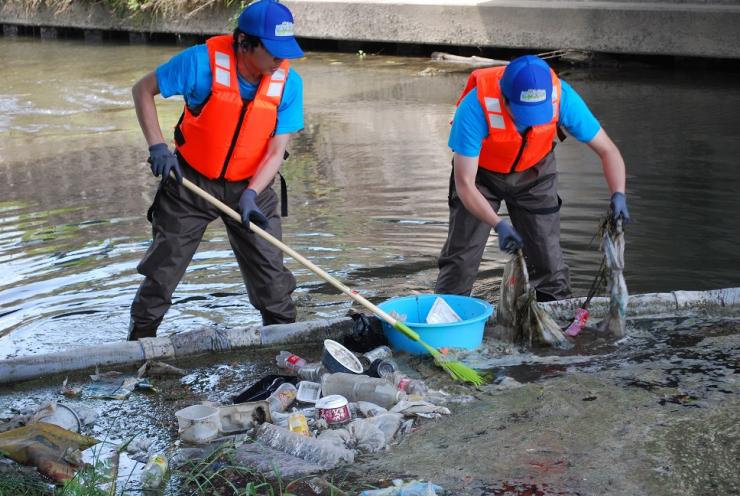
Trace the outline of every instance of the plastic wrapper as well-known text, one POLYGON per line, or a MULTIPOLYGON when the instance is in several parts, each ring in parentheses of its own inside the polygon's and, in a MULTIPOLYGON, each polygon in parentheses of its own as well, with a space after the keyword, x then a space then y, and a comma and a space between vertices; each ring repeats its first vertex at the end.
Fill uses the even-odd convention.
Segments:
POLYGON ((390 444, 401 426, 404 416, 398 413, 387 413, 363 420, 367 423, 374 425, 384 433, 386 444, 390 444))
POLYGON ((362 452, 367 452, 374 453, 385 449, 387 445, 386 437, 383 431, 376 425, 364 419, 358 419, 351 422, 347 429, 352 437, 355 448, 362 452))
POLYGON ((365 417, 373 417, 387 413, 388 410, 374 403, 365 401, 357 401, 356 404, 357 408, 361 413, 365 417))
POLYGON ((448 415, 451 413, 449 409, 445 407, 435 405, 426 401, 412 401, 402 400, 389 411, 392 413, 399 413, 405 416, 416 416, 426 418, 436 418, 442 415, 448 415))
POLYGON ((392 487, 380 489, 362 491, 359 496, 436 496, 444 493, 443 488, 430 482, 422 482, 415 480, 409 482, 405 482, 398 480, 394 480, 392 487))

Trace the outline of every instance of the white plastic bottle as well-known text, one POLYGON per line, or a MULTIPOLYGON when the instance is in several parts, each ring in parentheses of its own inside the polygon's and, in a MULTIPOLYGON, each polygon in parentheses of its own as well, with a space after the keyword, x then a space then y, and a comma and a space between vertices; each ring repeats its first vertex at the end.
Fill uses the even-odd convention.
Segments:
POLYGON ((306 365, 306 361, 299 356, 287 351, 281 351, 276 357, 276 362, 279 367, 288 369, 296 372, 306 365))
POLYGON ((141 478, 141 487, 145 490, 153 490, 157 489, 161 486, 168 468, 168 464, 167 459, 162 455, 156 454, 151 456, 142 471, 141 478))
POLYGON ((322 377, 322 392, 324 396, 337 394, 343 396, 350 402, 363 401, 367 401, 383 407, 383 408, 390 409, 399 401, 406 398, 406 393, 398 389, 386 380, 362 375, 343 373, 336 373, 332 374, 327 374, 322 377))

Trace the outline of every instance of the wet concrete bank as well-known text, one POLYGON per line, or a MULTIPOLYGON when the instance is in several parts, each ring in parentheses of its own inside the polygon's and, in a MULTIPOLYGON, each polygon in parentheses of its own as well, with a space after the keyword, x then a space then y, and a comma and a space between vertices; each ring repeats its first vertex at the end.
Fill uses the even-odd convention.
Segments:
MULTIPOLYGON (((468 0, 410 0, 399 2, 380 0, 291 0, 285 2, 295 13, 297 34, 302 37, 323 40, 344 40, 352 42, 377 42, 527 49, 569 48, 601 52, 636 54, 728 58, 740 58, 740 6, 731 0, 659 1, 652 2, 628 1, 545 1, 511 0, 500 2, 468 0)), ((204 7, 193 14, 177 12, 154 16, 146 13, 116 12, 104 3, 81 1, 70 4, 62 10, 46 6, 30 9, 12 0, 0 7, 0 24, 39 26, 58 28, 72 27, 90 30, 117 30, 137 33, 158 32, 199 35, 221 33, 230 30, 237 7, 204 7)))

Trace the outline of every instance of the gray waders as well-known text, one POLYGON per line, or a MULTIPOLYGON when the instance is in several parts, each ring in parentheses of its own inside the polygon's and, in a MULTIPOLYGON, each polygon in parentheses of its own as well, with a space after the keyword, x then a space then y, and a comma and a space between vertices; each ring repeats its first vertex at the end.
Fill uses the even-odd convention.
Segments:
MULTIPOLYGON (((570 297, 569 269, 564 262, 560 242, 560 199, 557 193, 557 173, 554 153, 552 151, 536 165, 522 172, 507 174, 494 173, 482 168, 477 169, 476 186, 497 213, 502 201, 506 202, 512 224, 524 241, 524 251, 531 284, 536 288, 538 300, 546 301, 570 297)), ((492 227, 482 222, 468 212, 456 192, 453 172, 450 182, 449 203, 450 210, 448 236, 439 258, 438 264, 440 269, 435 290, 439 294, 451 294, 470 295, 477 275, 481 259, 492 227)))
MULTIPOLYGON (((185 188, 180 186, 172 179, 168 179, 156 194, 150 213, 153 241, 136 270, 146 278, 138 289, 131 307, 131 322, 128 340, 155 336, 157 328, 172 303, 172 294, 185 273, 208 225, 219 216, 224 222, 232 249, 238 262, 251 304, 260 311, 264 325, 295 322, 296 311, 291 295, 296 286, 295 278, 283 264, 283 253, 252 233, 242 224, 221 213, 218 209, 185 188)), ((240 196, 249 181, 209 180, 180 160, 184 176, 203 189, 237 211, 240 196)), ((258 195, 256 202, 269 221, 266 231, 278 239, 282 238, 281 221, 276 193, 271 186, 258 195)))

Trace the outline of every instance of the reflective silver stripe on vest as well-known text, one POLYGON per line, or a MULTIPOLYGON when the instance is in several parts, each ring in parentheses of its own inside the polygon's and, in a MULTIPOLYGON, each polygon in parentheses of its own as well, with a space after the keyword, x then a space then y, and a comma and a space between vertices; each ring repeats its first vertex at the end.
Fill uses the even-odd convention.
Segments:
POLYGON ((489 97, 484 97, 485 105, 488 112, 488 116, 489 122, 490 127, 496 129, 505 129, 505 121, 502 113, 501 106, 499 98, 489 97))
POLYGON ((215 64, 216 68, 215 73, 215 79, 217 83, 230 88, 231 79, 230 70, 230 56, 224 52, 215 51, 215 64))
POLYGON ((276 97, 281 95, 286 77, 286 73, 281 67, 272 74, 271 80, 266 93, 266 96, 271 97, 276 97))

